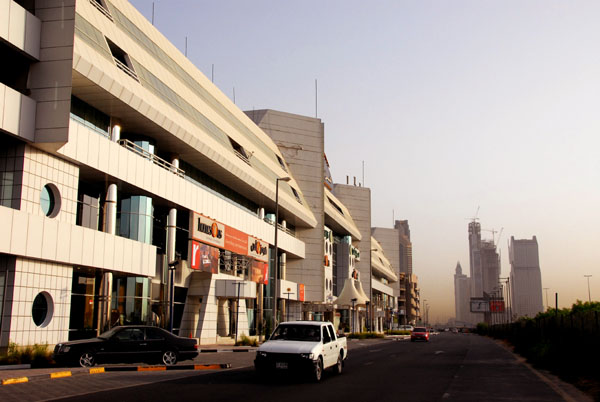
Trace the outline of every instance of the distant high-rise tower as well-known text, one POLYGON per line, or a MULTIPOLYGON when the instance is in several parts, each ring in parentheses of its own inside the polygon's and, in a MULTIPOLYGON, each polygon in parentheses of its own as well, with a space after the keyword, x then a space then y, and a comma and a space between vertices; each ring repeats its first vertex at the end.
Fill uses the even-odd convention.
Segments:
POLYGON ((472 322, 470 310, 470 280, 466 275, 462 273, 462 268, 459 261, 456 267, 454 279, 456 324, 460 326, 469 326, 472 322))
POLYGON ((535 317, 538 313, 543 311, 543 302, 541 276, 538 247, 536 235, 531 240, 527 239, 517 240, 511 237, 509 248, 509 255, 511 267, 510 279, 511 291, 511 300, 513 315, 515 318, 527 316, 528 317, 535 317))
POLYGON ((468 224, 469 238, 470 273, 471 283, 471 297, 483 297, 483 277, 481 259, 481 229, 480 225, 481 224, 474 220, 468 224))

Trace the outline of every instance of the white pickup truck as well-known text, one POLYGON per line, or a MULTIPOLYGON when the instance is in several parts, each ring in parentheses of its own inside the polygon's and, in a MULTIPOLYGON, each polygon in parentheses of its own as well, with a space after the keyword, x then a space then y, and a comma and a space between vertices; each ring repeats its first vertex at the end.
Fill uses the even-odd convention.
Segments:
POLYGON ((275 330, 269 339, 258 348, 254 363, 257 371, 278 371, 282 372, 291 371, 298 371, 310 374, 315 381, 320 382, 324 369, 334 368, 336 373, 341 374, 343 369, 344 361, 347 357, 347 341, 345 337, 338 337, 331 322, 305 321, 282 322, 275 330))

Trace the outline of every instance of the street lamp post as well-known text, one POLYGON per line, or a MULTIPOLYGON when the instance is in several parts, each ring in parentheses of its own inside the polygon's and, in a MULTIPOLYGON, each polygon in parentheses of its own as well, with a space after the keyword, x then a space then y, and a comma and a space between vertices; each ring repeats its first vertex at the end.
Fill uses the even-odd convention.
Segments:
POLYGON ((546 302, 546 311, 549 307, 548 302, 548 292, 549 288, 542 288, 545 290, 546 302))
POLYGON ((355 304, 358 298, 352 298, 351 300, 352 304, 352 308, 351 325, 351 333, 354 333, 355 329, 354 330, 355 324, 354 314, 355 304))
POLYGON ((275 208, 275 221, 274 225, 275 229, 274 236, 274 277, 275 281, 274 285, 273 306, 273 330, 277 324, 277 313, 279 289, 278 276, 279 267, 278 250, 278 219, 279 209, 278 205, 279 191, 279 181, 289 182, 292 179, 289 177, 285 177, 281 178, 277 178, 276 181, 275 208))
POLYGON ((173 327, 174 319, 173 315, 174 311, 174 274, 178 261, 176 260, 168 263, 168 268, 170 273, 169 286, 170 297, 169 300, 169 331, 173 334, 173 327))
POLYGON ((583 276, 587 278, 588 292, 588 300, 591 304, 591 300, 590 285, 589 278, 593 276, 591 275, 585 275, 583 276))
POLYGON ((239 318, 240 298, 240 288, 245 285, 245 283, 240 281, 241 282, 234 282, 234 286, 237 285, 237 301, 236 312, 236 316, 235 327, 236 325, 235 332, 235 342, 237 345, 238 334, 239 322, 239 318))

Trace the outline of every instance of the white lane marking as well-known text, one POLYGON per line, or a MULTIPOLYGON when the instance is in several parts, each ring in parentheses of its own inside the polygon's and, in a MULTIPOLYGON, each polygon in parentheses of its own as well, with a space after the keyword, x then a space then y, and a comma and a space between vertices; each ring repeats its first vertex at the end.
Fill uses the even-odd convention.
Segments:
POLYGON ((436 351, 435 354, 437 355, 445 353, 444 351, 438 350, 440 351, 436 351))

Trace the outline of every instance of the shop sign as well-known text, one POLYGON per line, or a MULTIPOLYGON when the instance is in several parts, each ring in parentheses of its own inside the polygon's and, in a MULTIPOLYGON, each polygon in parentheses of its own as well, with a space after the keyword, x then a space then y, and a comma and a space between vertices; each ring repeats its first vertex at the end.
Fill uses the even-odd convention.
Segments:
POLYGON ((247 236, 247 255, 257 260, 265 262, 268 261, 268 249, 269 245, 267 243, 255 238, 251 236, 247 236))
POLYGON ((298 300, 301 301, 305 301, 305 285, 303 284, 298 284, 298 291, 299 295, 298 300))
POLYGON ((190 250, 190 268, 194 270, 198 270, 203 272, 218 273, 219 259, 219 254, 220 252, 218 248, 212 247, 206 244, 201 243, 192 240, 190 250))
POLYGON ((505 311, 504 302, 503 300, 491 300, 490 303, 490 311, 493 312, 497 313, 501 313, 505 311))
POLYGON ((251 255, 247 253, 248 239, 249 237, 246 233, 228 226, 225 226, 225 243, 224 248, 227 250, 237 254, 244 255, 251 255))
POLYGON ((195 240, 221 248, 225 248, 225 225, 214 220, 197 213, 192 214, 191 230, 192 238, 195 240))
POLYGON ((256 283, 268 285, 268 264, 266 263, 254 260, 252 263, 251 281, 256 283))

